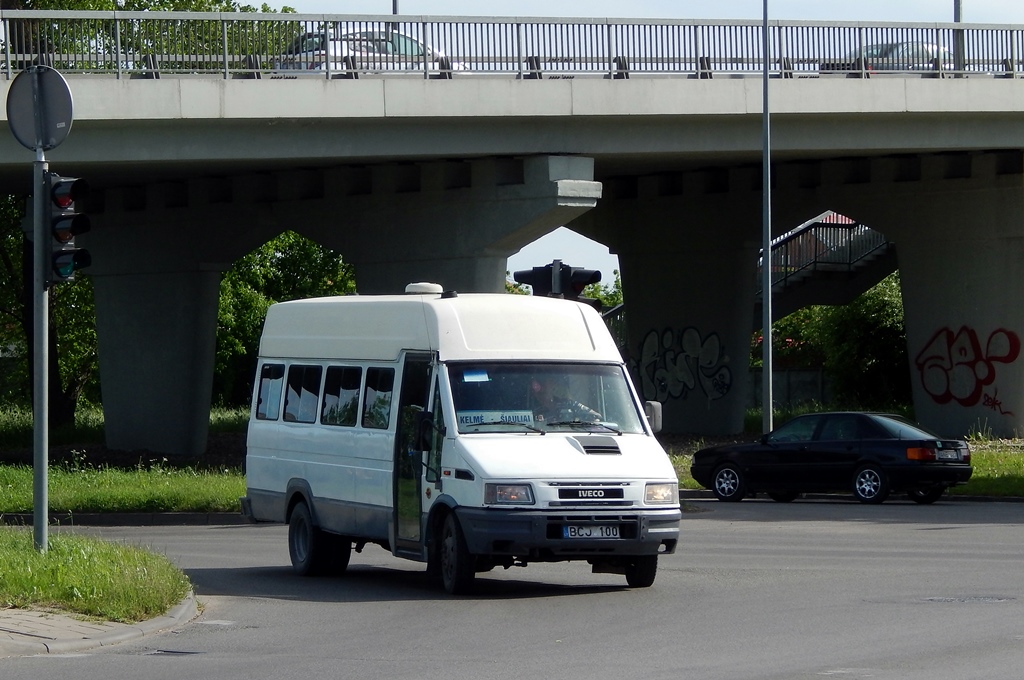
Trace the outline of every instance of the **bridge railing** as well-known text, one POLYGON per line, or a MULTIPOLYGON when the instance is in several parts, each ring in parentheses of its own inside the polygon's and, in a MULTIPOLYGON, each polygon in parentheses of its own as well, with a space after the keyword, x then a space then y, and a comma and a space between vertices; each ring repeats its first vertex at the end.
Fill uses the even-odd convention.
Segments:
MULTIPOLYGON (((341 77, 414 75, 425 78, 489 75, 531 78, 668 76, 694 78, 760 76, 764 62, 761 21, 506 18, 230 13, 58 11, 4 10, 0 14, 3 48, 3 76, 10 78, 31 63, 47 63, 64 72, 130 77, 185 76, 341 77)), ((891 75, 926 77, 956 76, 1019 77, 1024 69, 1024 26, 947 23, 878 24, 851 22, 770 21, 768 66, 774 77, 877 77, 891 75)))

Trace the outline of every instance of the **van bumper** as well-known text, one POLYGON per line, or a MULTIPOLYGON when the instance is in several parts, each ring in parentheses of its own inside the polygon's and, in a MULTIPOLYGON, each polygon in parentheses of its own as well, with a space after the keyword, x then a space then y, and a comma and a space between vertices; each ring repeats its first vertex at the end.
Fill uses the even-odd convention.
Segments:
POLYGON ((537 561, 560 561, 615 556, 672 554, 678 541, 681 512, 678 508, 659 510, 645 510, 633 513, 551 512, 457 507, 455 512, 463 531, 469 552, 478 555, 510 556, 537 561), (597 538, 601 527, 617 527, 618 538, 597 538), (590 537, 567 537, 567 527, 583 528, 583 533, 591 533, 590 537))

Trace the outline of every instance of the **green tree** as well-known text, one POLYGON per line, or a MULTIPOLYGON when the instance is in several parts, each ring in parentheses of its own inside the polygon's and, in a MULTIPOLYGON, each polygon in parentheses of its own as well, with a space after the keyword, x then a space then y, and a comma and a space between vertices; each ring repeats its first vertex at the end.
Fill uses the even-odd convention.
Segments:
POLYGON ((355 293, 354 270, 335 252, 288 231, 238 260, 222 278, 218 316, 214 393, 214 402, 226 405, 240 405, 249 403, 263 321, 270 304, 294 299, 355 293))
MULTIPOLYGON (((10 403, 31 404, 35 344, 33 316, 34 312, 32 271, 33 245, 22 229, 25 200, 7 195, 0 200, 0 336, 0 352, 6 369, 2 384, 2 397, 10 403)), ((74 281, 53 286, 47 291, 49 311, 48 365, 49 383, 48 388, 50 421, 55 427, 73 421, 76 405, 81 397, 98 398, 95 381, 98 370, 96 351, 95 316, 91 283, 86 277, 78 276, 74 281)))
MULTIPOLYGON (((773 368, 777 370, 799 368, 824 368, 832 384, 838 405, 856 408, 886 408, 910 403, 911 391, 899 275, 894 273, 847 305, 831 306, 810 306, 799 310, 773 323, 773 368)), ((762 367, 762 334, 758 331, 751 336, 751 367, 762 367)))
POLYGON ((613 270, 614 281, 610 284, 598 283, 588 285, 582 292, 582 297, 594 299, 598 300, 606 311, 624 302, 621 279, 619 270, 613 270))
POLYGON ((823 354, 826 372, 831 378, 836 397, 840 404, 864 408, 884 408, 911 402, 910 377, 899 275, 894 273, 847 305, 820 307, 818 313, 807 320, 803 335, 809 342, 818 346, 823 354))

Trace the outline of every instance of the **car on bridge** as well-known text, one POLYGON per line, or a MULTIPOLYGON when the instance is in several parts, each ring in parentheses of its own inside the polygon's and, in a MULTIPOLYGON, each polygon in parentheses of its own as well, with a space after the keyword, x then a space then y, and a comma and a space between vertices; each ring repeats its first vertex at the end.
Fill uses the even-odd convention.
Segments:
POLYGON ((955 71, 953 54, 947 49, 936 44, 920 42, 893 42, 868 45, 854 50, 840 61, 823 61, 819 66, 820 73, 824 74, 844 72, 852 76, 859 75, 862 69, 869 73, 884 72, 931 71, 955 71))
POLYGON ((366 30, 346 33, 336 33, 332 31, 306 32, 296 37, 285 52, 274 61, 274 70, 283 72, 298 71, 322 73, 329 69, 333 73, 355 77, 358 73, 391 72, 423 72, 425 65, 443 75, 465 68, 462 64, 454 63, 440 51, 412 37, 394 31, 378 30, 366 30))
POLYGON ((801 493, 851 491, 859 502, 869 504, 883 503, 892 491, 903 491, 917 504, 930 504, 939 499, 948 487, 966 483, 972 475, 971 453, 966 441, 943 438, 900 416, 887 414, 850 412, 808 414, 796 417, 764 436, 757 443, 731 444, 703 449, 694 454, 690 473, 698 483, 711 490, 720 501, 738 501, 757 492, 779 502, 793 502, 801 493))

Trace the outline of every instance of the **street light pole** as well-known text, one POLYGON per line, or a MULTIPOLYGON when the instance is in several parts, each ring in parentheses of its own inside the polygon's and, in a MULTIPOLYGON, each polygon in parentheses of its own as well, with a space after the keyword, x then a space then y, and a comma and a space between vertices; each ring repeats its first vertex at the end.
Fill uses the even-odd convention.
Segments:
POLYGON ((769 48, 768 19, 768 0, 763 0, 762 53, 763 108, 762 117, 763 167, 763 192, 762 274, 762 410, 763 432, 768 434, 773 428, 773 398, 772 315, 771 190, 769 90, 769 48))

